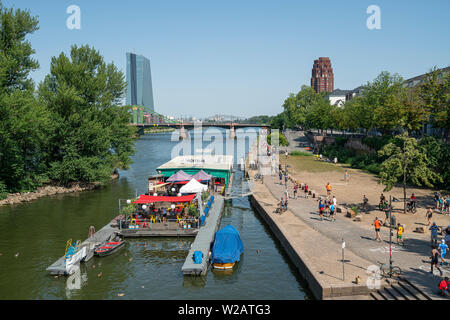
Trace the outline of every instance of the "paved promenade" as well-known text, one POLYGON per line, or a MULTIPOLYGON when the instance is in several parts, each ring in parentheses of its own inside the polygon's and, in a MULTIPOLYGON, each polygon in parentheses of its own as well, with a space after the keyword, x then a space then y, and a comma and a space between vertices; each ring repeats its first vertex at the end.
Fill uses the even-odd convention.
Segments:
MULTIPOLYGON (((389 259, 389 229, 383 227, 381 231, 382 242, 374 241, 375 233, 372 221, 368 221, 363 215, 363 222, 355 222, 344 216, 346 211, 337 214, 336 221, 332 222, 326 219, 320 221, 318 214, 318 199, 304 198, 304 193, 299 189, 299 199, 292 199, 293 193, 293 184, 288 182, 289 201, 288 206, 288 211, 280 216, 276 215, 275 219, 279 221, 292 237, 293 244, 308 255, 312 252, 312 260, 316 272, 324 271, 320 278, 328 283, 337 284, 350 284, 358 274, 365 285, 366 269, 369 265, 375 265, 379 262, 388 263, 389 259), (345 260, 351 260, 345 264, 346 281, 342 281, 342 266, 340 262, 341 242, 344 238, 346 245, 345 260)), ((436 293, 437 286, 441 278, 436 268, 434 274, 430 274, 430 257, 431 249, 429 239, 429 232, 418 234, 410 232, 406 236, 404 247, 393 244, 393 264, 400 267, 404 276, 429 296, 435 299, 441 299, 436 293)), ((264 185, 255 182, 255 196, 262 199, 275 210, 274 204, 279 201, 285 190, 284 181, 280 184, 278 176, 264 176, 264 185)), ((441 268, 446 276, 450 276, 450 270, 448 266, 441 268)), ((393 241, 396 241, 396 235, 394 230, 393 241)))
MULTIPOLYGON (((303 274, 303 276, 316 278, 312 282, 318 281, 317 287, 311 289, 317 298, 317 292, 323 292, 324 296, 333 295, 354 296, 350 299, 362 298, 369 299, 366 284, 367 277, 366 270, 372 263, 360 257, 347 248, 344 253, 345 265, 345 280, 343 275, 342 254, 342 247, 340 241, 334 241, 321 233, 309 221, 305 221, 298 216, 296 212, 303 207, 298 206, 294 211, 290 209, 281 215, 274 212, 277 206, 278 201, 274 198, 272 192, 276 194, 281 190, 280 185, 274 187, 273 181, 265 178, 265 185, 258 182, 253 183, 253 196, 263 208, 273 222, 290 244, 307 268, 306 272, 312 275, 303 274), (361 279, 361 284, 358 285, 353 282, 358 275, 361 279)), ((306 209, 309 215, 310 209, 306 209)), ((305 201, 306 206, 310 205, 305 201)))

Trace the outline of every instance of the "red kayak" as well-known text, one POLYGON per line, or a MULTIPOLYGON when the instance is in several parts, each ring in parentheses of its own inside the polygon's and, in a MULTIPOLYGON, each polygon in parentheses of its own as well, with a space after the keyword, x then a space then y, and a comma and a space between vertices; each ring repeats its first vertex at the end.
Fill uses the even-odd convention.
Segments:
POLYGON ((115 242, 107 242, 103 244, 96 248, 94 252, 96 256, 102 257, 100 256, 106 256, 111 254, 119 250, 125 243, 125 241, 119 241, 115 242))

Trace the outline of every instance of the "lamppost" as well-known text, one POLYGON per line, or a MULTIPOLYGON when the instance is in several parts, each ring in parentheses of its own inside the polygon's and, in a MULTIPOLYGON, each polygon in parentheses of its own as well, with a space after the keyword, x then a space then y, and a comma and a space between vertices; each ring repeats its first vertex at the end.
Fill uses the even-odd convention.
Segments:
POLYGON ((391 278, 392 272, 392 197, 390 194, 389 212, 389 216, 390 234, 390 242, 389 240, 390 245, 390 249, 389 266, 389 274, 391 278))

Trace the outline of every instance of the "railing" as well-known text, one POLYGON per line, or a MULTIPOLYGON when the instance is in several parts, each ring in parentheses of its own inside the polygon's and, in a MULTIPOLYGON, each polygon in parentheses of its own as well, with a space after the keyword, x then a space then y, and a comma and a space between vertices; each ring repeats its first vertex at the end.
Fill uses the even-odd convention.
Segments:
POLYGON ((154 216, 154 219, 149 218, 145 219, 140 219, 138 224, 130 222, 134 219, 127 219, 125 225, 123 220, 119 220, 119 229, 122 230, 130 230, 136 229, 141 230, 164 229, 164 230, 193 229, 200 229, 200 222, 198 218, 196 223, 194 218, 188 218, 166 219, 161 218, 163 217, 154 216), (157 228, 162 227, 164 228, 157 228))

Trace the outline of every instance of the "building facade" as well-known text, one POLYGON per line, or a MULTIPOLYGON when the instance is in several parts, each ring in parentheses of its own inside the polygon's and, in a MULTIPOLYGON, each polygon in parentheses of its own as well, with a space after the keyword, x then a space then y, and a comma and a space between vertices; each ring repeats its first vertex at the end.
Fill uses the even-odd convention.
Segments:
POLYGON ((127 85, 126 104, 133 106, 141 106, 145 108, 145 111, 154 111, 154 105, 151 74, 150 60, 141 55, 137 55, 133 53, 126 53, 127 61, 127 70, 126 75, 127 85))
POLYGON ((311 86, 317 93, 326 92, 333 92, 334 88, 334 76, 332 67, 330 59, 327 57, 321 57, 314 61, 313 70, 312 68, 311 86))

